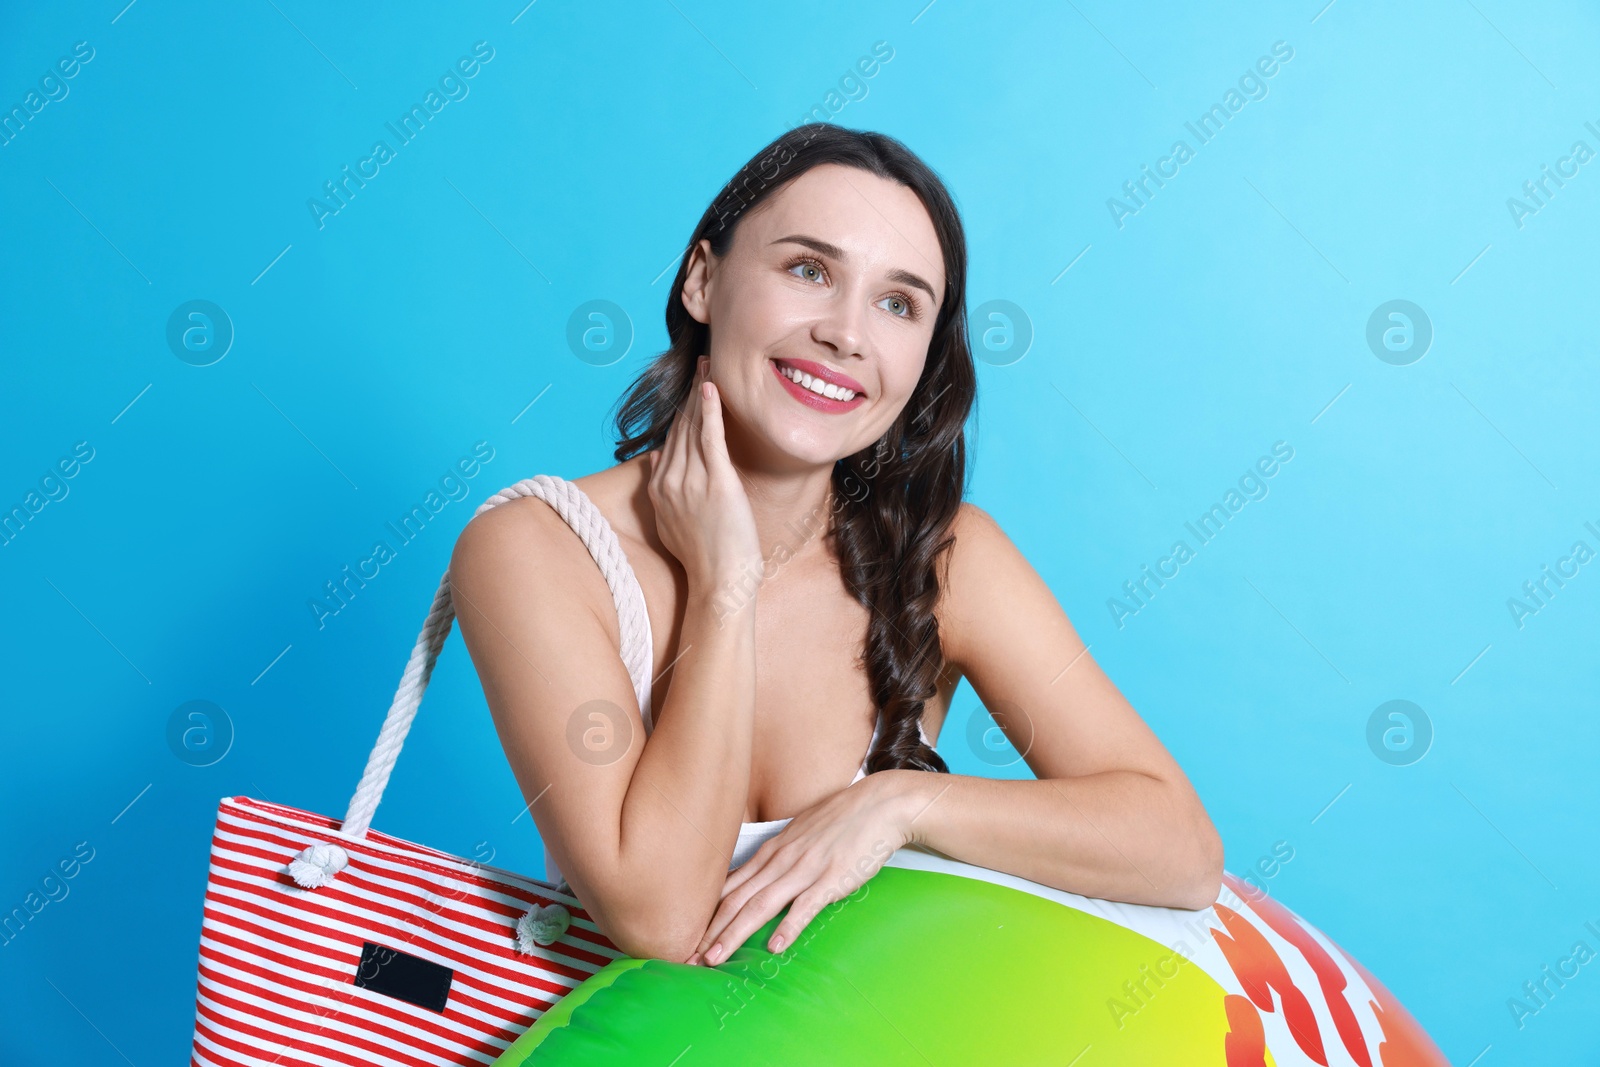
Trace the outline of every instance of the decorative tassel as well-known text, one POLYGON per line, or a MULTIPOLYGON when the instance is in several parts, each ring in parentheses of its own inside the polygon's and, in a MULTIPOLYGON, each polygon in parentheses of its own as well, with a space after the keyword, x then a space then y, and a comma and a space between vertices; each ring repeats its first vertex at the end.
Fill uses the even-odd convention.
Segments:
POLYGON ((564 906, 558 903, 543 905, 534 904, 516 923, 516 935, 518 951, 523 954, 533 954, 538 946, 549 945, 560 939, 569 927, 570 914, 564 906))
POLYGON ((335 844, 319 842, 302 850, 289 864, 289 872, 297 884, 304 888, 313 889, 329 884, 348 864, 350 858, 343 848, 335 844))

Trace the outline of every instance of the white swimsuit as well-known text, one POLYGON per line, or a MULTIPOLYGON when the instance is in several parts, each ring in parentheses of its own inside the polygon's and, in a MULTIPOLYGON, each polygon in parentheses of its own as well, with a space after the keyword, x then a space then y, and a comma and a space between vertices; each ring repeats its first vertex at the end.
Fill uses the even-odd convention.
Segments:
MULTIPOLYGON (((764 842, 777 834, 793 817, 772 820, 741 823, 738 839, 729 867, 730 871, 740 866, 750 858, 764 842)), ((653 730, 651 710, 651 680, 646 669, 641 685, 635 687, 647 738, 653 730)), ((610 530, 609 522, 580 488, 579 495, 594 524, 610 530)), ((560 884, 566 883, 553 856, 545 849, 546 880, 560 884)), ((881 732, 882 718, 881 713, 868 748, 869 755, 881 732)), ((645 617, 646 648, 654 649, 647 611, 645 617)), ((867 775, 865 756, 852 781, 852 785, 867 775)), ((923 742, 933 747, 924 730, 918 725, 923 742)), ((625 563, 632 575, 631 565, 625 563)), ((574 489, 579 489, 574 483, 570 483, 574 489)))

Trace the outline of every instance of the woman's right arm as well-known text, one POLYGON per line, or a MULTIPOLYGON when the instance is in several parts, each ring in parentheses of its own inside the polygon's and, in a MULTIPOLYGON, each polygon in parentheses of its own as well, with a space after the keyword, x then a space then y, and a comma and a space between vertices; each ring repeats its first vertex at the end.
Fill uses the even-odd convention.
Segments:
MULTIPOLYGON (((541 500, 510 501, 473 518, 457 540, 449 571, 458 620, 506 754, 546 847, 602 932, 628 955, 684 962, 693 953, 718 904, 748 795, 755 693, 755 598, 730 612, 713 603, 715 594, 733 575, 746 572, 760 551, 742 494, 730 504, 725 453, 712 457, 712 484, 696 480, 697 444, 682 437, 664 449, 650 486, 669 548, 685 563, 689 595, 661 719, 647 744, 633 686, 619 653, 618 627, 609 587, 577 535, 541 500)), ((707 419, 721 448, 720 410, 707 419)))

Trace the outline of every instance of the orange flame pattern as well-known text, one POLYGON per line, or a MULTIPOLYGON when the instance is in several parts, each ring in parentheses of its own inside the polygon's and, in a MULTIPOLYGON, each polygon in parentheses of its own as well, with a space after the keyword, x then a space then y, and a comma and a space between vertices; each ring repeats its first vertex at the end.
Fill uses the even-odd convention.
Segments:
POLYGON ((1272 991, 1276 991, 1283 1008, 1284 1018, 1302 1051, 1315 1063, 1326 1067, 1327 1062, 1318 1025, 1308 999, 1295 983, 1269 941, 1247 920, 1218 901, 1213 906, 1227 931, 1212 931, 1224 955, 1250 1000, 1260 1011, 1275 1012, 1272 991))
POLYGON ((1225 998, 1225 1009, 1230 1030, 1225 1039, 1225 1051, 1227 1067, 1266 1067, 1264 1030, 1259 1013, 1249 998, 1228 993, 1225 998))
MULTIPOLYGON (((1328 1065, 1320 1031, 1307 997, 1297 986, 1271 943, 1246 919, 1219 902, 1212 905, 1227 931, 1211 931, 1249 999, 1230 994, 1225 1001, 1230 1030, 1225 1046, 1227 1067, 1263 1067, 1264 1039, 1262 1022, 1257 1010, 1274 1011, 1271 991, 1276 990, 1284 1011, 1284 1017, 1302 1051, 1317 1064, 1328 1065)), ((1311 966, 1344 1048, 1360 1067, 1373 1067, 1372 1056, 1345 991, 1349 983, 1341 966, 1287 909, 1269 897, 1250 898, 1255 891, 1225 871, 1224 878, 1231 889, 1247 901, 1268 927, 1296 948, 1311 966)), ((1385 1038, 1378 1044, 1378 1067, 1450 1067, 1447 1060, 1425 1032, 1385 987, 1338 945, 1334 945, 1378 998, 1369 1002, 1385 1038)))

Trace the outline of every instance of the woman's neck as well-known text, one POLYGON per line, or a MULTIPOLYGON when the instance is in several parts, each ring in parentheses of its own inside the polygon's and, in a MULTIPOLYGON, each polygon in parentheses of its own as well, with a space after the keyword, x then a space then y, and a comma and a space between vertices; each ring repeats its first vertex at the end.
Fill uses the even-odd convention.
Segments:
POLYGON ((834 523, 830 511, 835 499, 832 489, 833 463, 808 465, 770 447, 764 438, 749 434, 733 414, 724 409, 724 437, 729 458, 744 484, 760 542, 763 560, 779 564, 793 559, 814 560, 827 553, 825 536, 834 523))
POLYGON ((781 471, 741 466, 736 459, 735 464, 746 489, 761 546, 763 559, 778 563, 795 559, 810 559, 825 549, 825 536, 832 524, 830 509, 833 500, 831 467, 781 471))

